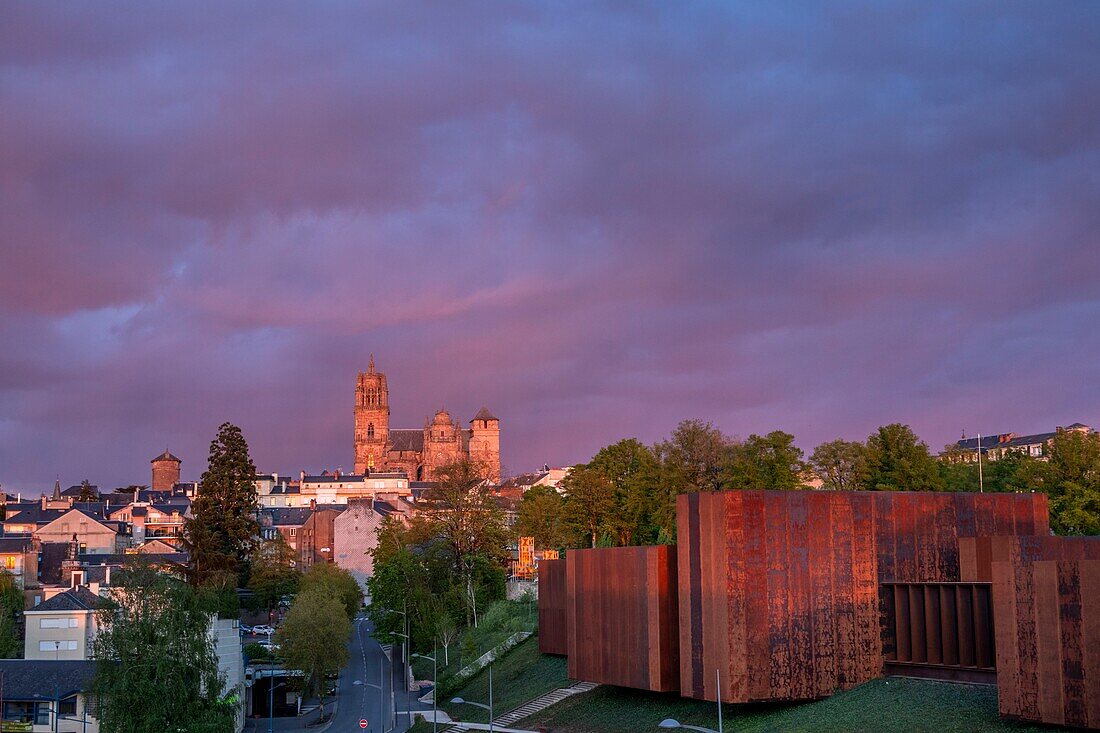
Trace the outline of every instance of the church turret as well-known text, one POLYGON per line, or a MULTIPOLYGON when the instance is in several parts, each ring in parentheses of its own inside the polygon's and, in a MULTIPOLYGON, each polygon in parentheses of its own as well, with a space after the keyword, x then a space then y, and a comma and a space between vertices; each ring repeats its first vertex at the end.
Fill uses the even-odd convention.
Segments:
POLYGON ((166 450, 162 454, 151 460, 152 470, 152 477, 151 488, 155 491, 170 491, 180 481, 181 469, 181 460, 166 450))
POLYGON ((500 430, 499 419, 485 406, 470 420, 471 430, 469 452, 472 460, 484 466, 487 478, 495 483, 499 483, 501 471, 500 458, 500 430))
POLYGON ((361 474, 372 468, 381 468, 385 466, 387 444, 389 436, 389 417, 388 388, 385 374, 376 371, 372 353, 367 370, 358 374, 356 391, 354 448, 355 448, 355 472, 361 474))

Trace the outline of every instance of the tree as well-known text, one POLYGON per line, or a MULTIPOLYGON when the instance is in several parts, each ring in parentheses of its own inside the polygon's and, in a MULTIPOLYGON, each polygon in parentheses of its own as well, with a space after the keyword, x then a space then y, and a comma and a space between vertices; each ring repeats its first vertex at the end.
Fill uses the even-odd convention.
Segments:
POLYGON ((721 472, 726 450, 731 441, 710 423, 697 420, 686 420, 681 422, 673 432, 669 440, 658 444, 654 450, 664 465, 666 479, 673 479, 678 483, 674 488, 676 493, 719 490, 721 486, 721 472))
POLYGON ((363 604, 363 592, 358 583, 348 571, 334 564, 325 562, 313 565, 300 579, 300 594, 314 591, 337 599, 341 604, 349 620, 355 618, 363 604))
POLYGON ((349 660, 348 644, 352 628, 346 609, 338 598, 328 593, 323 585, 302 590, 295 598, 282 624, 276 632, 275 641, 288 667, 304 672, 306 692, 318 692, 321 708, 320 717, 324 720, 325 676, 337 673, 349 660))
POLYGON ((228 574, 241 574, 258 538, 259 526, 255 516, 258 506, 255 488, 255 467, 250 457, 247 443, 238 427, 224 422, 211 444, 207 470, 203 473, 192 506, 193 516, 185 522, 183 544, 190 555, 189 576, 192 583, 197 586, 213 581, 224 585, 228 574))
POLYGON ((5 568, 0 568, 0 658, 17 658, 21 656, 23 649, 23 643, 20 626, 20 622, 24 608, 24 599, 23 594, 13 574, 5 568))
POLYGON ((1052 528, 1059 534, 1100 534, 1100 434, 1080 432, 1076 430, 1059 430, 1051 440, 1048 473, 1042 483, 1050 497, 1051 519, 1052 528))
POLYGON ((82 502, 91 502, 98 501, 100 497, 98 492, 95 487, 91 485, 87 478, 81 481, 79 493, 77 497, 77 501, 82 502))
POLYGON ((867 477, 865 483, 868 490, 937 491, 943 489, 943 482, 939 472, 939 463, 930 454, 927 445, 918 438, 909 426, 901 424, 890 424, 880 428, 867 439, 867 477))
POLYGON ((280 533, 276 532, 272 539, 262 541, 259 545, 252 565, 248 586, 253 592, 256 603, 271 612, 284 596, 292 595, 297 592, 301 574, 296 567, 296 554, 280 533))
POLYGON ((436 615, 435 630, 436 637, 444 649, 444 667, 449 666, 449 646, 457 640, 460 629, 442 601, 436 598, 433 604, 433 609, 436 615))
POLYGON ((517 515, 516 530, 519 536, 532 536, 537 547, 546 548, 558 548, 565 547, 569 541, 564 515, 564 498, 554 487, 536 485, 527 490, 519 504, 517 515))
POLYGON ((606 525, 616 510, 615 491, 611 481, 602 473, 584 466, 578 466, 560 483, 565 496, 565 519, 567 524, 573 531, 578 543, 590 544, 591 548, 597 546, 601 531, 606 525))
POLYGON ((114 598, 96 613, 100 628, 91 646, 96 665, 91 690, 98 704, 96 713, 101 729, 119 733, 157 733, 184 730, 195 733, 232 733, 236 716, 230 701, 222 697, 225 680, 219 673, 210 626, 212 616, 203 609, 200 599, 189 585, 146 566, 134 566, 117 578, 114 598))
POLYGON ((773 431, 764 436, 752 435, 742 443, 728 446, 723 464, 722 479, 723 489, 755 489, 788 490, 802 488, 802 474, 806 469, 802 450, 794 446, 794 436, 782 431, 773 431))
POLYGON ((668 493, 659 491, 660 472, 657 457, 652 450, 632 437, 602 448, 587 464, 588 468, 604 476, 611 484, 617 509, 609 518, 605 528, 606 532, 614 537, 617 544, 628 545, 655 541, 660 532, 659 518, 662 514, 662 503, 667 501, 668 493))
POLYGON ((425 508, 421 512, 422 528, 425 533, 445 544, 455 571, 464 584, 468 604, 467 617, 469 625, 476 623, 476 605, 478 590, 474 583, 474 571, 481 558, 490 559, 498 564, 498 568, 503 565, 506 534, 503 522, 503 513, 495 501, 490 486, 482 477, 482 468, 475 462, 463 459, 436 470, 436 484, 424 497, 425 508))
POLYGON ((834 490, 856 490, 864 487, 867 479, 866 446, 859 442, 837 439, 817 446, 810 458, 809 464, 822 482, 822 488, 834 490))

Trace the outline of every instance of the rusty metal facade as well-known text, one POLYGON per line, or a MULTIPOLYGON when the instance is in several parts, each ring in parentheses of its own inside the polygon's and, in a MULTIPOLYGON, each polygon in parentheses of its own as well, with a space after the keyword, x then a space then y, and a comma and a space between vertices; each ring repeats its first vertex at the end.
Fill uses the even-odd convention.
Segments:
POLYGON ((568 653, 566 566, 565 559, 545 559, 538 563, 538 631, 539 649, 542 654, 564 655, 568 653))
POLYGON ((639 689, 664 692, 679 690, 679 657, 676 548, 667 546, 571 550, 566 557, 568 671, 570 678, 639 689))
MULTIPOLYGON (((1100 729, 1100 560, 1026 560, 1026 543, 1015 543, 1011 558, 992 562, 994 612, 996 619, 998 706, 1001 714, 1006 717, 1066 726, 1100 729)), ((1052 555, 1059 551, 1048 547, 1052 555)))
POLYGON ((713 701, 716 697, 715 669, 721 672, 723 701, 738 702, 821 698, 881 676, 886 662, 881 623, 880 584, 909 582, 942 583, 960 581, 959 536, 984 532, 1031 534, 1048 532, 1046 496, 1034 494, 945 494, 897 492, 788 492, 736 491, 720 493, 680 495, 677 508, 680 587, 681 695, 713 701))
POLYGON ((971 681, 993 682, 995 669, 994 623, 990 583, 886 583, 881 585, 883 654, 887 671, 899 674, 971 681))

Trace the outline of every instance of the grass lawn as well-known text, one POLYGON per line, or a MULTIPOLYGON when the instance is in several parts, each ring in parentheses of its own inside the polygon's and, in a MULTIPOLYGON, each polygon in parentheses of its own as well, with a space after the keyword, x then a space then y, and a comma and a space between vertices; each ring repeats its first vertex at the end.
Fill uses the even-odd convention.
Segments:
MULTIPOLYGON (((726 705, 723 709, 725 731, 761 732, 765 731, 859 733, 923 732, 936 733, 972 733, 1046 731, 1050 729, 1003 721, 998 717, 995 687, 894 678, 873 681, 855 689, 818 702, 793 705, 726 705)), ((602 686, 593 692, 569 698, 519 723, 519 727, 534 729, 544 726, 554 733, 635 733, 659 730, 656 725, 662 718, 673 717, 682 723, 717 728, 715 705, 681 698, 674 694, 652 694, 602 686)))
MULTIPOLYGON (((566 658, 539 654, 537 637, 530 637, 493 663, 494 713, 499 716, 544 693, 571 683, 566 674, 566 658)), ((474 676, 459 690, 440 700, 440 708, 444 710, 454 719, 475 722, 488 722, 488 712, 472 705, 453 705, 448 701, 455 696, 486 704, 488 700, 488 674, 485 669, 474 676)), ((422 721, 410 731, 431 731, 431 725, 422 721)))

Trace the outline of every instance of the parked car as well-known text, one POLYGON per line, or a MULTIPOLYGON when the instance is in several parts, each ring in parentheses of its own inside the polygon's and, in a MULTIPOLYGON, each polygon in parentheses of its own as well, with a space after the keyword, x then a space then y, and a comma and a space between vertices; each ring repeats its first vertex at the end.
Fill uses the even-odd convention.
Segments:
POLYGON ((265 635, 274 634, 275 630, 274 628, 268 625, 263 624, 252 627, 251 633, 255 635, 265 635))
POLYGON ((253 628, 251 626, 244 624, 240 624, 239 627, 240 631, 245 634, 250 634, 253 632, 253 628))

